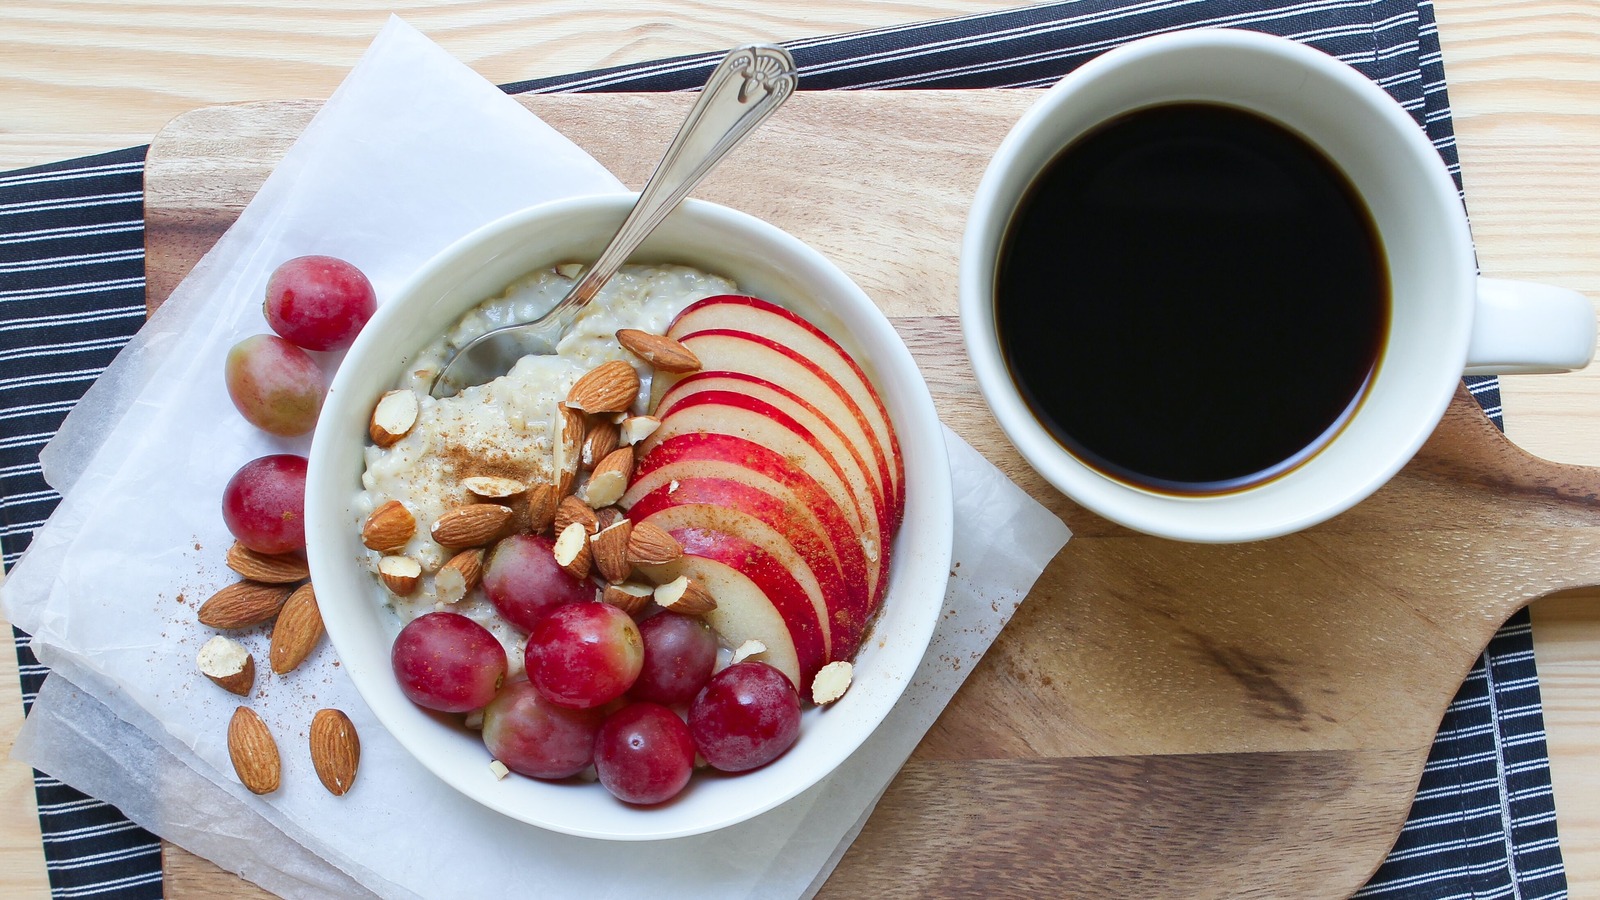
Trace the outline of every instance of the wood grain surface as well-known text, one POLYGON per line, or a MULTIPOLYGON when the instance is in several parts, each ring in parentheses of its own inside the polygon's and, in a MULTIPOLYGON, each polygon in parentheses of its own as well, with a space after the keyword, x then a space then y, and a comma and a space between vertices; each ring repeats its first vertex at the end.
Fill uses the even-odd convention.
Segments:
MULTIPOLYGON (((825 0, 803 5, 756 0, 641 0, 607 5, 605 13, 573 0, 521 0, 463 4, 421 0, 396 6, 361 0, 306 5, 269 0, 247 8, 205 0, 136 0, 118 6, 23 0, 0 6, 0 169, 144 143, 174 114, 220 102, 327 96, 393 7, 493 81, 502 82, 727 45, 752 38, 787 39, 1012 6, 1010 0, 825 0)), ((1600 296, 1600 219, 1589 186, 1600 172, 1600 0, 1437 0, 1444 53, 1480 259, 1488 274, 1547 278, 1600 296)), ((1600 592, 1568 591, 1534 604, 1535 633, 1562 844, 1573 897, 1600 897, 1600 603, 1600 592)), ((1600 369, 1576 375, 1506 379, 1504 391, 1510 435, 1517 443, 1551 459, 1600 466, 1600 369)), ((27 768, 8 761, 0 775, 0 895, 38 896, 46 885, 27 768)), ((202 896, 246 887, 179 851, 170 855, 168 894, 202 896)), ((17 725, 14 661, 0 653, 0 732, 7 747, 17 725)), ((958 403, 982 411, 975 394, 958 403)))
MULTIPOLYGON (((1089 896, 1343 896, 1358 887, 1383 858, 1398 831, 1443 709, 1493 631, 1513 610, 1545 594, 1600 582, 1600 469, 1546 463, 1508 442, 1463 393, 1418 459, 1368 502, 1323 526, 1287 538, 1245 545, 1188 545, 1137 535, 1076 508, 1022 463, 985 410, 966 365, 954 312, 956 253, 964 208, 994 146, 1033 97, 1022 91, 800 94, 696 193, 766 217, 834 257, 890 315, 925 371, 942 419, 1070 525, 1076 534, 905 767, 824 890, 828 897, 966 895, 996 884, 1027 892, 1067 883, 1089 896), (773 180, 764 158, 782 149, 796 174, 773 180)), ((316 107, 302 102, 211 108, 178 118, 159 135, 146 166, 149 299, 157 304, 226 228, 316 107)), ((523 102, 632 185, 642 180, 691 98, 656 95, 524 98, 523 102)))

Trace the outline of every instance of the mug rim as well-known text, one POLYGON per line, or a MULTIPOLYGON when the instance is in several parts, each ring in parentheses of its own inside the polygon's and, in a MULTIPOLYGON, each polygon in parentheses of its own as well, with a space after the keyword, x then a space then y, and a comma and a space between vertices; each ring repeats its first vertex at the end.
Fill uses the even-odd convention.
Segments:
MULTIPOLYGON (((1403 431, 1397 432, 1359 473, 1305 501, 1276 502, 1308 479, 1306 464, 1272 479, 1225 493, 1190 495, 1160 493, 1111 477, 1074 456, 1041 425, 1013 381, 1000 348, 993 307, 994 276, 1004 235, 1022 193, 1043 168, 1018 158, 1036 153, 1042 140, 1051 157, 1110 115, 1101 115, 1075 129, 1052 124, 1086 90, 1154 58, 1189 52, 1227 52, 1244 59, 1303 65, 1307 79, 1320 79, 1365 106, 1387 129, 1382 138, 1408 172, 1419 172, 1448 255, 1425 266, 1471 285, 1475 275, 1470 236, 1457 189, 1435 147, 1408 112, 1376 84, 1340 60, 1290 39, 1236 29, 1196 29, 1143 38, 1097 56, 1048 89, 1021 117, 997 148, 976 190, 960 248, 959 302, 963 335, 981 393, 1014 446, 1038 473, 1077 503, 1109 519, 1144 533, 1196 542, 1232 542, 1264 539, 1294 532, 1337 515, 1373 493, 1410 460, 1432 432, 1454 394, 1465 365, 1472 316, 1460 290, 1453 289, 1454 309, 1442 333, 1428 335, 1435 352, 1408 407, 1403 431)), ((1246 97, 1222 100, 1198 96, 1150 96, 1149 102, 1128 104, 1114 114, 1177 101, 1220 102, 1277 120, 1246 97)), ((1373 396, 1370 385, 1352 421, 1361 417, 1373 396)), ((1339 441, 1340 434, 1313 455, 1313 461, 1339 441)))

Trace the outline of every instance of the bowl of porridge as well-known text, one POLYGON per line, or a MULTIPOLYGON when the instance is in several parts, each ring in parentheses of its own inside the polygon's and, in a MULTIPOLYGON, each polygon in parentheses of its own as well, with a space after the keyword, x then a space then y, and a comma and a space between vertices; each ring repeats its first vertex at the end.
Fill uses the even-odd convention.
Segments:
MULTIPOLYGON (((499 323, 529 320, 561 298, 623 220, 631 195, 575 198, 520 211, 467 235, 423 265, 406 285, 386 299, 345 357, 330 387, 310 453, 306 508, 307 552, 327 631, 350 678, 386 731, 436 776, 489 809, 550 830, 596 839, 649 840, 693 835, 735 825, 787 801, 829 775, 868 740, 892 709, 923 659, 944 597, 952 540, 951 484, 943 436, 926 384, 906 347, 874 303, 837 267, 794 237, 756 218, 715 204, 688 200, 661 225, 569 330, 554 354, 526 356, 499 379, 440 400, 426 389, 453 349, 499 323), (564 406, 589 372, 631 367, 640 384, 625 408, 584 415, 590 423, 649 421, 662 403, 661 434, 641 438, 635 449, 678 441, 695 453, 705 431, 743 433, 760 453, 784 454, 785 434, 764 438, 767 420, 723 429, 719 422, 752 415, 727 398, 740 374, 710 371, 700 380, 654 368, 616 338, 620 328, 660 336, 697 311, 731 297, 748 299, 726 314, 741 323, 757 313, 779 323, 772 337, 751 338, 772 359, 750 365, 763 377, 787 368, 834 386, 837 398, 774 387, 763 408, 793 402, 792 415, 826 438, 818 451, 841 476, 806 488, 774 475, 766 491, 788 498, 790 514, 810 528, 855 528, 823 557, 775 545, 760 581, 786 617, 813 600, 816 619, 766 642, 756 657, 786 674, 804 700, 797 740, 777 758, 737 774, 697 766, 686 788, 668 801, 645 806, 619 800, 587 770, 570 777, 530 778, 493 765, 477 709, 424 709, 401 684, 391 657, 396 638, 409 623, 442 611, 471 618, 504 650, 507 683, 525 680, 526 626, 475 588, 462 592, 452 577, 461 542, 440 536, 463 506, 511 508, 496 539, 530 529, 528 505, 474 494, 496 478, 523 487, 562 480, 564 406), (400 436, 378 434, 373 425, 377 401, 393 392, 416 397, 414 423, 400 436), (403 505, 415 527, 375 550, 368 528, 383 507, 403 505), (844 658, 852 664, 847 690, 831 703, 812 703, 820 666, 844 658), (414 582, 379 571, 380 561, 415 560, 414 582), (861 578, 829 581, 828 562, 861 578), (847 461, 842 468, 825 455, 829 447, 847 461)), ((672 533, 683 539, 683 570, 724 595, 704 618, 719 630, 719 671, 737 649, 726 637, 765 621, 744 610, 737 564, 693 543, 698 532, 691 521, 672 533)), ((682 342, 710 360, 746 352, 724 320, 701 311, 707 325, 682 342)), ((559 490, 601 505, 597 466, 559 490)), ((627 583, 668 584, 681 569, 641 564, 627 583)), ((599 513, 605 526, 650 504, 631 495, 599 513)), ((609 581, 598 567, 585 580, 598 602, 609 581)), ((641 462, 629 490, 642 490, 651 463, 641 462)), ((680 489, 663 468, 657 495, 680 489)), ((729 482, 685 477, 685 487, 729 482)), ((766 523, 782 534, 789 524, 769 517, 766 523)))

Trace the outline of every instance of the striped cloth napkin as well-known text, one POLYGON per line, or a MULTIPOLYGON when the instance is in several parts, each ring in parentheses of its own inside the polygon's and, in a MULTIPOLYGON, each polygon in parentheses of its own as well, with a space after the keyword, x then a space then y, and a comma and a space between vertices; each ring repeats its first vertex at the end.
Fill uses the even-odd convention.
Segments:
MULTIPOLYGON (((0 175, 0 549, 9 568, 58 500, 42 479, 36 456, 72 405, 143 321, 142 147, 0 175)), ((1130 39, 1181 28, 1210 26, 1246 28, 1296 38, 1349 62, 1394 95, 1426 130, 1459 182, 1459 169, 1432 6, 1408 0, 1317 0, 1290 2, 1076 0, 928 23, 792 42, 804 89, 1046 87, 1090 57, 1130 39)), ((1467 679, 1442 722, 1413 809, 1395 848, 1360 897, 1565 897, 1530 628, 1525 611, 1506 624, 1467 679)), ((162 897, 159 842, 113 809, 39 773, 35 779, 50 882, 55 896, 162 897)), ((506 86, 510 92, 685 90, 697 88, 721 53, 652 62, 506 86)), ((45 674, 17 634, 25 706, 30 704, 45 674)), ((1498 387, 1493 379, 1473 379, 1469 386, 1491 417, 1499 420, 1498 387)))

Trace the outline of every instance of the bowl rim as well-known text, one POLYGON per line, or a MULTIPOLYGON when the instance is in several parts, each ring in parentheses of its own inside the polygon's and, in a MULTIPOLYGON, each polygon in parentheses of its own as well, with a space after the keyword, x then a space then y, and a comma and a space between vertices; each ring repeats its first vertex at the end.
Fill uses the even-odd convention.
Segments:
MULTIPOLYGON (((458 792, 503 815, 545 829, 583 837, 614 840, 658 840, 702 834, 737 824, 778 806, 831 776, 880 726, 899 701, 920 666, 938 622, 953 549, 953 493, 943 430, 921 371, 882 311, 846 274, 809 245, 764 220, 718 204, 689 199, 660 227, 667 230, 675 219, 748 235, 782 250, 808 268, 827 276, 827 286, 854 315, 850 334, 836 336, 841 341, 878 350, 870 359, 861 353, 863 367, 874 373, 879 392, 888 395, 885 375, 894 374, 901 390, 898 402, 884 400, 903 448, 909 446, 934 476, 917 485, 919 562, 912 576, 890 568, 902 578, 920 577, 919 592, 937 587, 936 598, 911 621, 916 627, 896 632, 914 651, 893 672, 892 689, 873 693, 860 727, 843 738, 806 744, 804 728, 798 746, 806 748, 801 776, 777 781, 779 789, 728 812, 684 825, 620 833, 588 827, 506 800, 510 795, 481 778, 469 778, 471 767, 429 751, 411 731, 414 711, 397 709, 389 697, 377 694, 379 677, 393 685, 392 669, 346 664, 342 667, 373 714, 412 758, 458 792)), ((388 355, 396 381, 404 355, 418 349, 376 346, 417 301, 417 293, 454 270, 465 268, 496 236, 600 209, 614 212, 618 221, 637 195, 620 193, 568 198, 525 207, 472 230, 427 260, 383 303, 347 353, 346 360, 388 355)), ((334 541, 355 539, 339 532, 349 520, 349 499, 355 491, 336 470, 330 434, 358 412, 365 418, 364 399, 348 386, 356 377, 356 366, 342 364, 333 379, 311 446, 307 486, 307 556, 314 582, 351 562, 334 541)), ((355 607, 378 596, 367 592, 358 599, 329 598, 324 604, 325 627, 336 652, 348 645, 355 629, 363 628, 355 607)), ((896 537, 896 567, 906 565, 902 542, 912 530, 903 525, 896 537)), ((640 808, 636 813, 647 821, 653 810, 640 808)))

